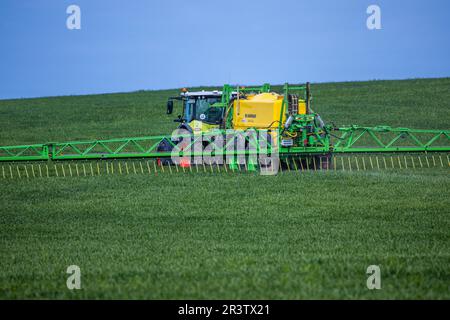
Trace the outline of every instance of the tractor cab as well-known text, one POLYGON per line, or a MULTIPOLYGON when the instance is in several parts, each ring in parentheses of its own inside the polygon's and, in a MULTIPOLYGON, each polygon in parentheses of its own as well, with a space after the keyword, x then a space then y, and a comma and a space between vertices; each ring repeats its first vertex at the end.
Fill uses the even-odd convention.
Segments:
POLYGON ((182 115, 179 115, 175 121, 180 123, 179 128, 184 128, 191 132, 198 133, 205 132, 217 128, 222 124, 225 113, 225 108, 220 104, 222 100, 222 91, 199 91, 193 92, 185 91, 180 94, 180 97, 175 97, 169 98, 167 106, 167 114, 171 114, 173 109, 173 100, 179 100, 182 104, 182 115))

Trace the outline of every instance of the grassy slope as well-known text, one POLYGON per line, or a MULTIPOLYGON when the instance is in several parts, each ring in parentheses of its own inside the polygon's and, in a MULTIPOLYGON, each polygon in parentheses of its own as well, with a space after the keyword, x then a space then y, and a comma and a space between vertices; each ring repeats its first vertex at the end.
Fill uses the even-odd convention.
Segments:
MULTIPOLYGON (((144 91, 129 93, 16 100, 0 100, 0 145, 10 145, 86 139, 106 139, 116 137, 123 137, 164 134, 170 133, 176 126, 172 121, 180 111, 176 108, 173 115, 165 116, 165 104, 168 96, 178 95, 179 90, 168 90, 166 91, 144 91)), ((450 78, 440 79, 398 81, 355 82, 312 85, 312 90, 314 97, 313 108, 319 112, 325 120, 332 121, 337 125, 356 124, 363 125, 388 124, 392 126, 409 126, 415 128, 448 128, 450 92, 450 78)))
MULTIPOLYGON (((450 229, 449 208, 450 181, 447 170, 429 169, 355 173, 288 173, 274 177, 264 177, 253 174, 188 174, 148 176, 137 175, 62 179, 0 180, 0 298, 9 298, 279 298, 449 298, 450 229), (65 270, 70 263, 81 266, 83 290, 74 293, 65 288, 65 270), (382 291, 367 291, 365 270, 369 264, 379 264, 382 270, 382 291)), ((176 91, 158 91, 108 95, 0 101, 0 144, 16 144, 58 140, 101 138, 167 133, 174 126, 164 114, 165 98, 176 91)), ((337 124, 386 124, 424 128, 449 128, 450 79, 324 84, 314 85, 315 108, 327 120, 332 120, 337 124)))

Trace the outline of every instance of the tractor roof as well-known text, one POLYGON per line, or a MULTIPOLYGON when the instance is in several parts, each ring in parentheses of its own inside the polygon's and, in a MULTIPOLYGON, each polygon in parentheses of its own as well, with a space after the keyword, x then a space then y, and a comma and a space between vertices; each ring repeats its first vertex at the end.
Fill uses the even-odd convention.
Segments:
POLYGON ((201 90, 203 91, 199 91, 189 92, 189 91, 181 93, 182 96, 192 97, 193 96, 213 96, 215 97, 220 96, 222 95, 222 91, 216 91, 218 90, 211 91, 207 91, 201 90))
MULTIPOLYGON (((189 92, 189 91, 181 93, 181 96, 188 97, 196 97, 200 96, 211 97, 221 97, 222 95, 222 91, 215 90, 213 91, 209 91, 201 90, 203 91, 199 91, 189 92)), ((235 92, 231 93, 234 95, 237 93, 235 92)))

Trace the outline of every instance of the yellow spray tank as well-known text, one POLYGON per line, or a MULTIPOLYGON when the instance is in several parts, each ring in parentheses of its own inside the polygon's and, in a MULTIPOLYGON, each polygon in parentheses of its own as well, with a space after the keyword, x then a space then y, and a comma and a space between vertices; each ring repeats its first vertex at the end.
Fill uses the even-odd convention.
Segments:
POLYGON ((292 102, 290 105, 291 110, 285 110, 282 114, 283 102, 284 96, 273 92, 269 93, 264 93, 248 95, 234 100, 233 105, 233 116, 232 124, 234 129, 239 130, 244 130, 249 128, 264 129, 275 129, 279 127, 281 121, 282 125, 286 120, 286 112, 298 114, 306 114, 306 105, 305 101, 300 99, 294 102, 296 106, 292 107, 292 102))

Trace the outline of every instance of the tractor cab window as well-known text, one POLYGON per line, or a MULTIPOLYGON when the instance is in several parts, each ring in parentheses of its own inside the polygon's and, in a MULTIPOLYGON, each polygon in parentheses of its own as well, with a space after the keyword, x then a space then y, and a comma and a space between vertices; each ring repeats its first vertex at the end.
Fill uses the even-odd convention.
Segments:
POLYGON ((221 119, 220 115, 222 114, 218 114, 216 110, 218 108, 211 107, 212 103, 213 104, 220 100, 217 98, 200 98, 196 100, 195 115, 195 119, 204 122, 214 124, 218 121, 220 122, 221 119))
POLYGON ((193 120, 198 120, 206 123, 213 124, 220 124, 222 121, 224 109, 222 108, 212 107, 213 104, 221 101, 221 97, 205 97, 200 96, 196 97, 191 97, 186 101, 185 112, 185 118, 187 122, 191 122, 193 120))
POLYGON ((221 123, 223 115, 223 108, 212 107, 213 104, 221 101, 221 97, 197 97, 188 99, 185 112, 185 117, 188 122, 194 120, 198 120, 206 123, 213 124, 217 124, 221 123))
POLYGON ((193 119, 193 113, 195 105, 196 99, 193 99, 191 98, 186 101, 185 114, 185 118, 187 122, 191 122, 193 119))

